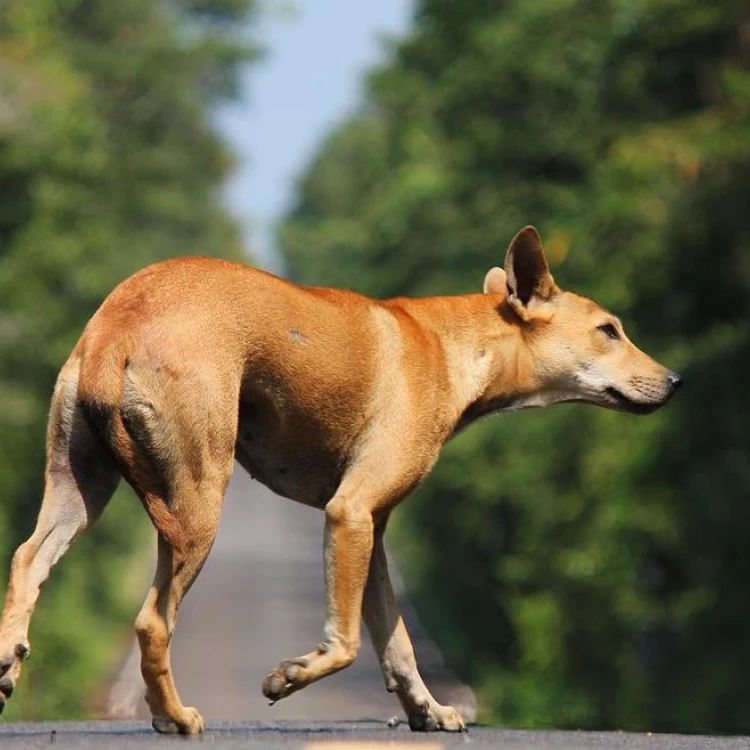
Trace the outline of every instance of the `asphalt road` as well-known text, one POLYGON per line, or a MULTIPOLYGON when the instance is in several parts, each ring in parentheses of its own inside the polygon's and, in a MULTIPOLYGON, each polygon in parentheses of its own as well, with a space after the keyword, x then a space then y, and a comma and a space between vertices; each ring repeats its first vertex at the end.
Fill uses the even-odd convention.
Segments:
POLYGON ((175 743, 189 742, 221 750, 252 750, 271 747, 312 750, 369 750, 420 747, 426 750, 457 748, 499 748, 511 750, 746 750, 750 745, 750 737, 722 738, 691 736, 613 733, 553 732, 520 731, 473 728, 468 733, 459 735, 433 734, 414 734, 404 727, 392 729, 386 725, 372 722, 351 722, 301 724, 288 722, 272 723, 249 722, 225 724, 210 724, 205 734, 195 738, 185 738, 155 735, 146 722, 89 722, 85 723, 8 724, 0 726, 0 748, 68 748, 118 750, 157 748, 162 750, 175 743))
MULTIPOLYGON (((208 722, 208 731, 199 737, 185 738, 155 735, 147 721, 0 723, 0 748, 70 748, 116 750, 131 748, 165 748, 171 743, 190 742, 223 750, 277 747, 308 750, 419 747, 430 750, 477 746, 514 750, 704 750, 750 749, 750 739, 611 733, 543 732, 511 731, 477 727, 462 735, 412 733, 404 724, 391 729, 385 720, 400 713, 396 699, 387 695, 367 636, 357 663, 269 708, 259 689, 264 675, 283 658, 304 653, 319 641, 325 616, 321 554, 323 514, 276 497, 238 471, 229 489, 219 538, 205 569, 185 601, 175 636, 173 660, 177 683, 185 703, 199 708, 208 722)), ((438 699, 474 713, 474 695, 447 671, 436 647, 422 629, 402 592, 402 603, 426 679, 438 699)), ((123 659, 124 665, 112 687, 109 703, 116 713, 148 717, 141 697, 142 683, 135 658, 123 659)), ((102 695, 96 702, 99 706, 107 702, 102 695)))

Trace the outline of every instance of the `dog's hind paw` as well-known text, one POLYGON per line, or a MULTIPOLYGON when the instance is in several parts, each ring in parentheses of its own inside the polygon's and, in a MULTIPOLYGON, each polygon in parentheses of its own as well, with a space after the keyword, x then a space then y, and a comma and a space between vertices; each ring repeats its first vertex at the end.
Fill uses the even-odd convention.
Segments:
POLYGON ((199 712, 193 707, 186 707, 183 711, 183 715, 177 720, 168 717, 160 716, 154 716, 152 720, 152 726, 158 733, 165 734, 197 734, 203 732, 205 727, 205 723, 203 718, 199 712))
POLYGON ((20 674, 22 662, 29 658, 30 654, 30 647, 25 643, 19 643, 14 648, 12 653, 0 659, 0 714, 3 713, 7 700, 11 697, 20 674))
POLYGON ((458 732, 464 732, 468 730, 465 722, 457 710, 451 706, 432 705, 427 711, 409 716, 409 722, 410 728, 414 731, 430 732, 435 731, 458 732))

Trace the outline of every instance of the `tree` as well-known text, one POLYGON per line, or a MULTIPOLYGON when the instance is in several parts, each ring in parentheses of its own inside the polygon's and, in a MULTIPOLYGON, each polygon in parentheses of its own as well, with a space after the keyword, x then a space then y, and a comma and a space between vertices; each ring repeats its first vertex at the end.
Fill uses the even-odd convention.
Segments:
MULTIPOLYGON (((11 552, 32 530, 42 492, 46 412, 55 378, 91 314, 116 283, 146 264, 182 253, 241 257, 238 231, 219 203, 219 190, 232 161, 211 123, 211 105, 234 94, 237 65, 256 54, 238 23, 253 11, 253 0, 181 0, 177 2, 78 0, 68 2, 5 0, 0 18, 0 392, 0 470, 5 498, 0 509, 1 576, 4 581, 11 552)), ((125 621, 133 617, 133 561, 144 530, 131 498, 118 498, 103 519, 54 574, 54 585, 43 599, 31 635, 41 659, 30 662, 29 682, 9 706, 11 716, 79 715, 108 669, 125 621)))
POLYGON ((699 731, 748 731, 750 687, 741 657, 750 645, 745 591, 750 557, 743 535, 749 482, 746 398, 750 227, 745 205, 750 161, 750 55, 747 12, 729 0, 644 0, 640 2, 558 0, 458 3, 442 0, 418 1, 413 32, 395 48, 390 62, 370 74, 365 106, 331 135, 300 182, 298 201, 279 234, 291 271, 298 280, 351 287, 380 296, 478 291, 485 269, 501 262, 507 242, 519 227, 532 221, 540 227, 556 277, 563 286, 592 296, 621 315, 636 342, 686 375, 686 389, 671 407, 645 420, 572 406, 497 419, 473 428, 449 446, 432 477, 398 513, 393 540, 421 612, 455 668, 478 689, 486 718, 517 725, 699 731))

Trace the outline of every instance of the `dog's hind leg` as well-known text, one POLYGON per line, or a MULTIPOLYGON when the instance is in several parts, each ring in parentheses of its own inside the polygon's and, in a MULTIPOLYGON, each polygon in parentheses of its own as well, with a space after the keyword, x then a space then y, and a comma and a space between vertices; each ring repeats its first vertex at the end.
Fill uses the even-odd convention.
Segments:
POLYGON ((111 458, 89 426, 77 402, 78 362, 73 358, 61 371, 53 397, 48 429, 44 495, 35 530, 30 538, 19 547, 13 557, 4 609, 0 623, 0 713, 11 694, 20 675, 22 661, 31 654, 28 639, 29 625, 42 585, 49 575, 51 568, 69 548, 77 536, 95 522, 113 494, 120 477, 111 458))
POLYGON ((143 501, 159 533, 157 569, 154 580, 135 624, 141 652, 141 670, 146 686, 146 700, 152 712, 154 727, 158 732, 192 734, 203 730, 204 722, 197 710, 183 705, 174 682, 170 660, 170 646, 181 602, 203 566, 216 537, 225 491, 232 473, 237 421, 238 383, 213 372, 183 369, 174 378, 164 378, 152 362, 135 360, 126 367, 122 411, 125 432, 118 436, 119 451, 128 464, 125 475, 143 501))
POLYGON ((204 484, 193 492, 180 493, 174 497, 175 515, 187 540, 185 549, 177 549, 160 535, 158 542, 158 558, 156 574, 143 606, 136 620, 136 630, 141 650, 141 670, 147 688, 146 699, 153 716, 152 726, 159 732, 189 734, 201 732, 204 727, 203 719, 197 710, 183 705, 174 682, 170 660, 170 645, 175 628, 180 604, 205 563, 216 536, 224 494, 232 468, 231 460, 227 463, 225 479, 210 485, 204 484))
POLYGON ((385 522, 375 531, 375 542, 363 604, 363 616, 379 660, 388 691, 396 693, 407 715, 410 726, 413 730, 430 731, 435 730, 462 731, 466 728, 463 719, 453 707, 439 705, 425 685, 419 672, 412 644, 397 603, 390 579, 383 539, 385 528, 385 522))

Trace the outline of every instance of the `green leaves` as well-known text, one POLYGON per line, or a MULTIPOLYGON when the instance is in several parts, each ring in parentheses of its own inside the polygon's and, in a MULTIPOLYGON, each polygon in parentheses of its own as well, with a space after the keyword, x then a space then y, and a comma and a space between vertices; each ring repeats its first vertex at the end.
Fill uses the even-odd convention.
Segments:
MULTIPOLYGON (((238 30, 253 6, 252 0, 203 0, 199 2, 165 3, 142 0, 112 3, 107 0, 7 0, 0 21, 0 403, 0 476, 4 488, 0 511, 0 576, 4 582, 10 553, 31 531, 41 500, 46 415, 55 378, 87 321, 109 291, 125 277, 147 264, 176 255, 198 254, 237 257, 241 254, 238 229, 218 203, 219 188, 233 161, 213 129, 209 105, 233 93, 238 64, 257 52, 238 30)), ((41 658, 30 663, 30 684, 10 706, 11 714, 28 718, 82 715, 94 687, 100 687, 126 623, 132 621, 137 605, 130 590, 123 592, 120 582, 130 568, 145 517, 132 504, 127 513, 116 510, 133 498, 116 500, 100 523, 54 574, 51 594, 45 597, 32 637, 41 658)))
POLYGON ((539 226, 559 285, 594 297, 619 315, 636 343, 685 375, 686 386, 668 408, 644 420, 575 406, 497 418, 472 428, 448 446, 433 475, 397 514, 394 542, 423 617, 455 667, 479 689, 485 719, 520 725, 694 731, 750 731, 750 682, 734 655, 750 649, 745 603, 750 557, 746 542, 750 405, 747 390, 750 281, 750 216, 746 204, 750 169, 748 21, 731 2, 679 0, 464 3, 424 0, 417 4, 414 31, 395 49, 390 63, 369 75, 369 94, 361 115, 340 126, 302 179, 298 206, 282 227, 281 243, 296 278, 305 282, 344 286, 379 295, 477 292, 487 268, 500 263, 509 240, 525 223, 539 226))

